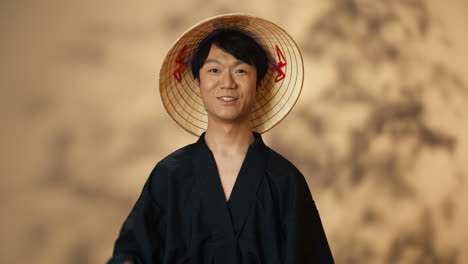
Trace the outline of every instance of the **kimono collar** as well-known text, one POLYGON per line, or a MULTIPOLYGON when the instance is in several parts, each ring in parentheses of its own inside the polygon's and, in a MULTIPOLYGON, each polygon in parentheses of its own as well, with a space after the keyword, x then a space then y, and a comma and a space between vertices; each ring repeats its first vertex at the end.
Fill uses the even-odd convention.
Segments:
POLYGON ((267 153, 267 149, 259 133, 253 132, 255 138, 254 142, 250 144, 229 198, 229 201, 226 201, 219 174, 213 154, 205 142, 205 133, 202 134, 196 144, 196 155, 194 159, 194 171, 204 192, 200 193, 202 201, 202 205, 209 211, 210 219, 206 219, 214 226, 219 226, 223 231, 219 230, 219 232, 226 232, 226 228, 233 231, 237 236, 242 230, 246 219, 251 207, 255 204, 258 188, 264 177, 265 173, 267 153))
MULTIPOLYGON (((252 132, 254 136, 254 142, 251 144, 249 146, 248 152, 252 151, 254 152, 258 152, 255 154, 259 155, 260 154, 259 150, 264 147, 266 147, 262 139, 262 138, 261 134, 252 131, 252 132)), ((208 147, 205 140, 205 136, 206 132, 203 132, 200 136, 196 144, 199 148, 203 148, 211 152, 211 151, 208 147)))

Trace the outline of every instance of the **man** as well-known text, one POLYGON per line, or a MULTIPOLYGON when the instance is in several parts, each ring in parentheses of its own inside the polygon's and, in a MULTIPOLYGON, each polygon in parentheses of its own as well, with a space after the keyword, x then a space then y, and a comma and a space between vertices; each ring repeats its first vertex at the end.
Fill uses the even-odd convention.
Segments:
POLYGON ((304 177, 294 165, 264 144, 261 135, 280 121, 290 110, 296 101, 302 86, 302 61, 296 45, 284 31, 272 23, 265 20, 242 14, 228 14, 203 21, 183 34, 167 54, 160 73, 160 89, 163 102, 170 116, 184 128, 199 137, 197 142, 177 150, 159 162, 149 176, 140 196, 122 227, 120 234, 115 244, 113 256, 109 263, 194 263, 286 263, 333 263, 332 255, 315 205, 304 177))

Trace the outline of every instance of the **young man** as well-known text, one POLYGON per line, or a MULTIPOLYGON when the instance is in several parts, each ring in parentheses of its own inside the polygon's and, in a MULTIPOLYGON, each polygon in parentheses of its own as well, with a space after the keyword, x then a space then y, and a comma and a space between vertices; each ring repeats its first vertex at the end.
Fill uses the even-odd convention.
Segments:
POLYGON ((161 97, 168 112, 184 129, 200 137, 197 142, 177 150, 159 162, 149 176, 140 196, 121 229, 110 263, 162 263, 166 264, 199 263, 272 263, 333 263, 332 255, 315 205, 304 177, 294 165, 264 144, 261 135, 280 121, 290 110, 296 101, 302 86, 302 61, 296 45, 284 31, 272 23, 262 19, 240 14, 229 14, 208 19, 190 29, 177 41, 168 53, 161 69, 160 80, 161 97))

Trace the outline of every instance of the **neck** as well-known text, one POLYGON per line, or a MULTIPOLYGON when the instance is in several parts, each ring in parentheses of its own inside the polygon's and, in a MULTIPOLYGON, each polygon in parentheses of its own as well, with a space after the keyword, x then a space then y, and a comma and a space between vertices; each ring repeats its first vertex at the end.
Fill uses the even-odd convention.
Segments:
POLYGON ((210 150, 214 153, 225 155, 233 155, 241 153, 246 153, 249 147, 254 141, 255 139, 249 124, 248 123, 236 124, 226 124, 210 125, 210 122, 208 122, 208 127, 205 134, 205 141, 210 150))

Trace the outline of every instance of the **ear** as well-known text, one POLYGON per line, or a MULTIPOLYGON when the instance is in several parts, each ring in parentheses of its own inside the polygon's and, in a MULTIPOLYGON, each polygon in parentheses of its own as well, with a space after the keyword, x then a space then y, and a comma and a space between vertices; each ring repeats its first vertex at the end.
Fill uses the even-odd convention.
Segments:
POLYGON ((199 78, 195 78, 197 79, 194 79, 194 83, 195 91, 200 94, 200 83, 199 78))
POLYGON ((258 97, 264 93, 265 91, 264 84, 264 80, 262 80, 264 79, 260 80, 259 84, 258 84, 256 93, 257 97, 258 97))

